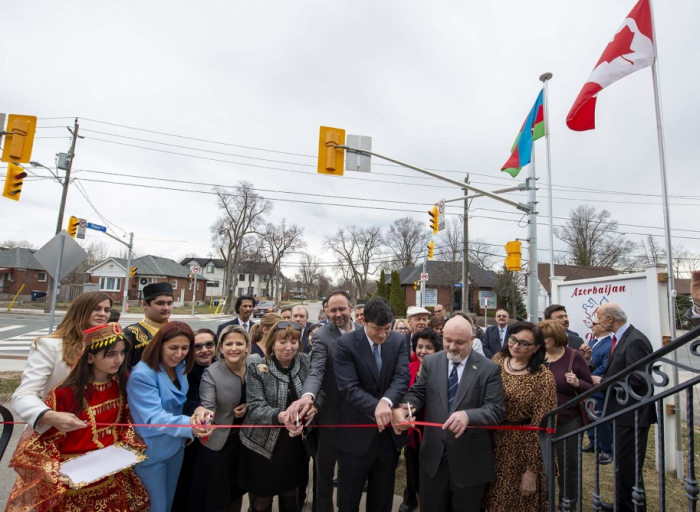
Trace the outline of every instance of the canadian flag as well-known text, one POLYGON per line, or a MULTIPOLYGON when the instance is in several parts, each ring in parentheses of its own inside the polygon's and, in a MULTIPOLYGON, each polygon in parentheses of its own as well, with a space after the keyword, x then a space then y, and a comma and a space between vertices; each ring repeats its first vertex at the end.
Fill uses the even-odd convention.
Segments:
POLYGON ((655 57, 651 12, 649 0, 639 0, 617 31, 613 38, 608 44, 601 57, 578 96, 566 119, 567 126, 571 129, 577 131, 583 131, 595 128, 595 109, 597 96, 600 91, 618 80, 641 69, 651 66, 655 57))

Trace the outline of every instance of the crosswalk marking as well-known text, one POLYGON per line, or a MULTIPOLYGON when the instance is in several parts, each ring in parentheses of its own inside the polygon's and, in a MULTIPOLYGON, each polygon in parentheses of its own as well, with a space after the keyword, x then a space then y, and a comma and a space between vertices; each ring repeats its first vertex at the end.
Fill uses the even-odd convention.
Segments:
MULTIPOLYGON (((7 354, 15 354, 19 353, 28 354, 32 343, 38 337, 44 336, 48 334, 48 328, 44 328, 32 332, 20 334, 15 336, 3 339, 0 339, 0 354, 4 353, 7 354)), ((24 326, 11 326, 14 328, 22 327, 24 326)))
POLYGON ((3 332, 19 328, 24 327, 23 325, 9 325, 11 326, 0 327, 0 332, 3 332))

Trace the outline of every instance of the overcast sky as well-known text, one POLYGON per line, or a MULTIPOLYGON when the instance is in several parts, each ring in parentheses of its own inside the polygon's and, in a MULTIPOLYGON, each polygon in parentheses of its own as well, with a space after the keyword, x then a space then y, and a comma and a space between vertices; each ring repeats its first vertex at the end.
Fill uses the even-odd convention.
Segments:
MULTIPOLYGON (((204 257, 212 253, 208 228, 219 214, 211 192, 211 184, 230 185, 247 179, 276 205, 268 220, 303 225, 310 251, 326 262, 333 258, 321 249, 322 238, 349 224, 386 226, 406 214, 428 224, 427 208, 441 199, 462 195, 460 189, 374 159, 372 174, 348 173, 342 178, 319 175, 315 171, 319 125, 345 128, 349 134, 372 136, 374 151, 463 180, 468 171, 474 185, 495 190, 518 182, 499 170, 508 157, 511 144, 540 89, 539 74, 550 70, 550 112, 555 217, 565 218, 579 203, 609 210, 631 240, 639 241, 647 234, 664 235, 651 71, 647 68, 616 83, 598 96, 597 130, 581 133, 569 131, 564 117, 609 40, 634 4, 634 0, 441 2, 409 1, 148 2, 123 0, 95 2, 10 2, 3 6, 3 79, 0 83, 0 112, 38 115, 40 120, 32 158, 52 168, 55 154, 69 149, 68 126, 77 115, 83 139, 79 139, 66 213, 103 225, 93 207, 114 226, 116 236, 133 230, 137 253, 179 258, 192 252, 204 257), (94 206, 80 194, 80 185, 94 206)), ((696 29, 700 8, 698 0, 655 2, 674 244, 700 253, 698 233, 700 134, 700 34, 696 29)), ((41 246, 53 236, 61 190, 55 181, 26 182, 20 202, 0 201, 0 240, 22 238, 41 246)), ((497 255, 508 240, 527 237, 527 229, 515 209, 486 198, 473 202, 470 232, 492 244, 497 255)), ((536 143, 540 181, 540 258, 548 258, 545 139, 536 143)), ((88 239, 106 240, 118 252, 118 244, 94 231, 88 239)), ((555 250, 565 250, 563 242, 554 240, 555 250)), ((526 201, 522 193, 507 196, 526 201)))

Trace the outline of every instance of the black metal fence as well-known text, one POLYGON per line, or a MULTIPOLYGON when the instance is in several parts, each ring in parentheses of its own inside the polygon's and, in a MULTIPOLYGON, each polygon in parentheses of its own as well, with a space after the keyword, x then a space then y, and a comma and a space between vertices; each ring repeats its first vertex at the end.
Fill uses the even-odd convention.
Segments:
MULTIPOLYGON (((563 511, 606 510, 601 496, 599 450, 596 442, 594 454, 594 477, 593 490, 587 496, 583 495, 583 459, 582 448, 584 432, 594 428, 597 439, 599 430, 604 424, 612 424, 613 446, 618 442, 616 438, 617 424, 622 416, 634 414, 635 467, 620 467, 617 452, 613 450, 613 494, 610 499, 614 511, 625 510, 616 499, 621 473, 633 471, 635 484, 631 494, 634 511, 648 510, 646 489, 651 485, 658 485, 658 511, 667 511, 667 477, 665 461, 664 422, 665 413, 663 399, 685 391, 685 419, 687 427, 687 460, 685 469, 684 486, 688 511, 696 511, 700 490, 695 471, 694 386, 700 382, 700 370, 669 358, 672 353, 680 348, 688 350, 690 359, 700 361, 700 327, 697 327, 619 373, 607 378, 603 382, 551 412, 544 418, 541 426, 554 429, 557 414, 567 409, 580 407, 583 402, 590 423, 568 433, 548 435, 543 450, 547 479, 550 512, 558 509, 563 511), (643 482, 639 457, 647 450, 639 450, 640 437, 644 440, 639 422, 640 409, 651 406, 656 408, 658 420, 656 431, 658 466, 658 482, 643 482), (554 444, 564 442, 564 460, 573 455, 568 453, 565 439, 577 437, 577 475, 577 491, 575 496, 567 496, 566 485, 557 500, 556 466, 554 444), (677 370, 693 372, 692 378, 669 388, 672 379, 663 367, 662 362, 677 370), (602 412, 598 407, 594 395, 602 392, 604 397, 602 412), (617 401, 614 413, 604 414, 613 400, 617 401)), ((566 464, 559 464, 559 471, 563 471, 566 480, 566 464)), ((681 415, 681 409, 674 412, 681 415)))

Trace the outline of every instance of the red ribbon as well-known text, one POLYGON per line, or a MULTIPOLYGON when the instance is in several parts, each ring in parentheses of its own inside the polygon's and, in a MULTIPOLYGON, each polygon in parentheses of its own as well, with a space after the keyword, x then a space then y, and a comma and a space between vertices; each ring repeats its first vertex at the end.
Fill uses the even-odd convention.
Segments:
MULTIPOLYGON (((247 428, 286 428, 286 425, 244 425, 240 424, 232 425, 215 425, 171 424, 103 423, 97 422, 95 423, 85 423, 85 425, 92 425, 100 427, 107 427, 111 426, 120 427, 130 427, 171 428, 209 428, 213 429, 222 428, 236 429, 247 428)), ((468 425, 466 429, 480 429, 495 430, 518 431, 544 431, 548 434, 553 434, 555 429, 531 426, 500 425, 496 426, 476 426, 468 425)), ((355 424, 321 425, 314 425, 315 428, 377 428, 377 424, 355 424)), ((397 426, 411 426, 409 427, 421 426, 442 428, 444 424, 420 421, 398 423, 397 426)), ((17 425, 26 425, 26 422, 10 422, 0 421, 0 424, 17 425)))

